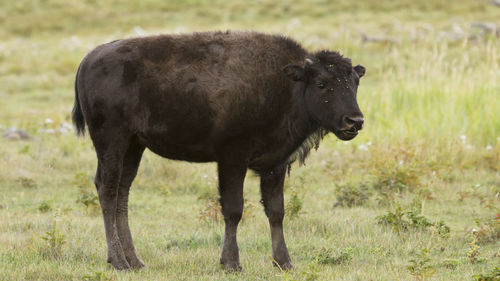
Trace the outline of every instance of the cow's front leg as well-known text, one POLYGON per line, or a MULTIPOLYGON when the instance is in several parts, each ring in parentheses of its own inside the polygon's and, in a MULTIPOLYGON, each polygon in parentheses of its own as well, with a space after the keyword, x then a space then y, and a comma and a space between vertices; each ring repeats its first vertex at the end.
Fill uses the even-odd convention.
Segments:
POLYGON ((275 264, 279 266, 281 269, 288 270, 293 268, 285 241, 283 233, 284 204, 283 193, 283 188, 286 171, 286 167, 284 166, 269 172, 261 174, 261 193, 264 209, 269 221, 271 231, 272 247, 272 253, 275 264))
POLYGON ((237 230, 238 224, 242 216, 243 206, 243 184, 247 169, 246 165, 237 160, 221 159, 218 162, 219 187, 221 208, 225 223, 225 232, 223 248, 220 260, 225 269, 232 270, 241 270, 237 241, 237 230))

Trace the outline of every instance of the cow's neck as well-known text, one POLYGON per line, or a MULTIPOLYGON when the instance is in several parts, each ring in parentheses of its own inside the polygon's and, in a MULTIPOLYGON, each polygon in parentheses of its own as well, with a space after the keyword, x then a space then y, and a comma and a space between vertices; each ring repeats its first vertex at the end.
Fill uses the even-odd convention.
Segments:
POLYGON ((306 83, 294 83, 292 93, 292 105, 288 114, 287 122, 288 128, 288 137, 287 148, 289 152, 288 159, 289 164, 297 159, 302 164, 312 147, 318 148, 319 142, 323 137, 326 134, 324 129, 312 118, 307 109, 305 102, 305 93, 306 83))

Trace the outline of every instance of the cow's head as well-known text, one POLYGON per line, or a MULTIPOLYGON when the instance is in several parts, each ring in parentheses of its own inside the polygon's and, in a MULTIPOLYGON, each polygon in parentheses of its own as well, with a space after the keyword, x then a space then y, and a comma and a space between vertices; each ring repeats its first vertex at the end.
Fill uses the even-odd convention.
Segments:
POLYGON ((357 90, 360 78, 365 74, 365 68, 360 65, 352 67, 351 60, 343 57, 338 52, 321 51, 306 59, 304 66, 290 64, 284 67, 283 70, 291 80, 299 82, 305 83, 304 99, 305 105, 310 115, 324 128, 332 132, 341 140, 350 140, 354 138, 362 128, 364 119, 357 102, 357 90))

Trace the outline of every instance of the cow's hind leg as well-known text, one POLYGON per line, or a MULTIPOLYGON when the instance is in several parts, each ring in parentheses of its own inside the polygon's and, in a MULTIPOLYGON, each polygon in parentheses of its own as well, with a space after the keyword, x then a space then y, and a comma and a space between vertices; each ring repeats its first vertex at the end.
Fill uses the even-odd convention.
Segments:
POLYGON ((118 189, 122 171, 124 157, 128 146, 129 136, 122 132, 110 130, 105 133, 99 134, 93 133, 92 137, 96 151, 98 160, 98 169, 96 175, 95 182, 98 193, 101 209, 103 215, 108 251, 108 261, 115 268, 121 270, 131 268, 125 256, 118 234, 116 224, 118 189))
POLYGON ((136 269, 144 267, 144 263, 138 258, 129 227, 128 220, 128 200, 130 187, 136 175, 145 147, 139 143, 136 137, 133 137, 127 150, 123 162, 123 167, 121 175, 121 179, 119 184, 117 204, 116 223, 118 234, 126 259, 131 267, 136 269))
POLYGON ((275 264, 281 268, 281 269, 288 270, 293 268, 285 241, 283 233, 284 204, 283 191, 284 180, 286 171, 286 167, 280 167, 272 171, 261 174, 261 193, 264 209, 269 221, 271 231, 272 247, 272 253, 275 264))

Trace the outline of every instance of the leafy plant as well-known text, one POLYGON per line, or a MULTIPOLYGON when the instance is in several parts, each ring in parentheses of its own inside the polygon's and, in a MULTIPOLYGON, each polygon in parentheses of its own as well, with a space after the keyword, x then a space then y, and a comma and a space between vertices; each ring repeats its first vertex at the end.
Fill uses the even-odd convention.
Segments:
POLYGON ((206 222, 213 222, 218 223, 222 221, 222 217, 221 208, 218 196, 214 193, 207 190, 201 194, 197 199, 202 202, 203 206, 200 210, 199 217, 200 220, 206 222))
POLYGON ((421 207, 415 207, 410 210, 403 210, 401 206, 397 205, 394 209, 394 211, 388 211, 388 213, 384 215, 376 217, 378 223, 381 224, 391 226, 396 232, 405 231, 411 228, 418 229, 425 229, 430 227, 434 227, 441 236, 441 237, 445 238, 449 237, 450 232, 450 228, 442 220, 436 223, 432 223, 431 221, 421 214, 421 207))
POLYGON ((38 209, 41 213, 45 213, 51 210, 51 206, 50 205, 47 201, 42 201, 44 202, 41 202, 38 208, 38 209))
POLYGON ((472 233, 476 238, 478 243, 482 244, 491 242, 495 242, 499 241, 500 237, 500 214, 497 214, 495 217, 487 220, 482 220, 478 218, 475 221, 477 228, 472 233))
POLYGON ((98 198, 95 189, 90 182, 89 178, 86 173, 81 172, 74 175, 74 179, 72 183, 78 188, 78 196, 76 202, 84 205, 88 213, 97 214, 99 209, 98 198))
POLYGON ((457 268, 460 262, 458 259, 444 259, 440 264, 440 266, 442 266, 446 268, 453 269, 457 268))
POLYGON ((338 251, 335 251, 331 249, 325 248, 320 249, 320 250, 316 258, 319 264, 331 264, 335 265, 342 264, 349 262, 352 258, 353 253, 353 249, 349 247, 347 248, 343 248, 338 251))
POLYGON ((407 267, 413 277, 418 281, 424 280, 433 276, 435 272, 435 268, 430 264, 431 260, 428 256, 429 252, 427 248, 423 248, 420 253, 416 254, 416 257, 410 260, 410 264, 407 267))
POLYGON ((110 281, 114 279, 113 276, 104 271, 95 271, 90 274, 82 276, 83 280, 92 281, 110 281))
POLYGON ((480 255, 480 247, 481 246, 477 245, 477 238, 474 234, 470 235, 471 239, 471 240, 469 243, 469 248, 466 253, 466 256, 469 262, 472 263, 477 263, 485 261, 485 258, 481 258, 480 255))
POLYGON ((405 143, 400 143, 393 148, 389 148, 387 151, 375 154, 371 157, 367 163, 367 167, 371 172, 374 177, 372 187, 374 191, 377 202, 382 205, 386 205, 394 201, 402 192, 409 191, 409 192, 416 191, 420 186, 420 179, 423 173, 422 163, 423 161, 419 156, 416 146, 405 143))
POLYGON ((31 178, 25 177, 19 177, 18 180, 22 187, 32 189, 37 187, 37 185, 35 181, 31 178))
POLYGON ((314 262, 310 263, 307 268, 302 269, 300 272, 292 272, 282 271, 283 274, 282 277, 284 281, 313 281, 318 280, 319 276, 319 271, 318 264, 315 260, 314 262))
POLYGON ((396 207, 393 212, 389 211, 386 215, 376 217, 378 223, 391 226, 394 230, 404 230, 408 229, 409 225, 409 222, 404 218, 405 214, 402 209, 401 206, 396 206, 396 207))
POLYGON ((337 201, 334 206, 335 207, 339 206, 346 207, 361 206, 365 204, 371 195, 371 190, 369 185, 365 183, 362 183, 358 185, 343 184, 345 185, 338 185, 335 190, 337 201))
POLYGON ((296 218, 299 214, 302 209, 303 205, 303 200, 299 195, 296 189, 294 189, 291 194, 291 196, 288 201, 285 207, 285 212, 288 217, 292 218, 296 218))
POLYGON ((473 275, 474 280, 477 281, 500 281, 500 266, 496 266, 491 272, 484 274, 473 275))
POLYGON ((41 238, 45 243, 41 249, 44 256, 52 258, 57 258, 61 256, 62 252, 62 247, 66 242, 65 235, 58 230, 55 223, 53 225, 41 238))

